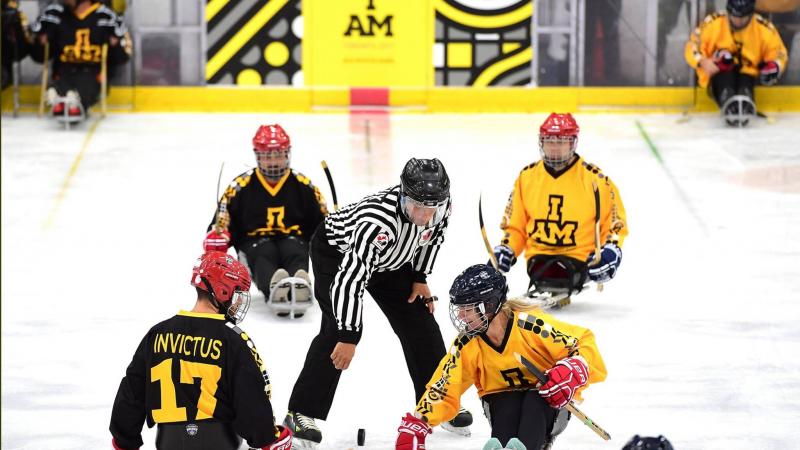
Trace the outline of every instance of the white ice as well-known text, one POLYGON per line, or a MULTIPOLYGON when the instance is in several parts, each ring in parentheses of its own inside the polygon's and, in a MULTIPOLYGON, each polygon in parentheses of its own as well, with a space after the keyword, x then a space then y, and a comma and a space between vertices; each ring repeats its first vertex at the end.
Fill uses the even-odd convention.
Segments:
MULTIPOLYGON (((451 280, 469 264, 487 261, 477 222, 477 200, 481 191, 489 234, 494 243, 500 239, 498 225, 514 178, 523 166, 538 158, 536 130, 544 115, 436 115, 350 116, 343 114, 126 114, 103 118, 81 153, 93 121, 66 132, 55 123, 30 117, 2 118, 2 449, 110 449, 109 418, 118 383, 139 341, 151 325, 195 304, 189 276, 215 205, 217 173, 224 160, 223 184, 254 163, 249 141, 258 123, 280 122, 293 136, 293 167, 309 176, 332 200, 319 161, 327 159, 343 204, 396 182, 403 163, 411 156, 441 158, 451 175, 454 201, 453 221, 430 283, 441 300, 435 314, 447 342, 454 336, 445 301, 451 280)), ((800 418, 800 308, 798 304, 800 239, 800 115, 777 114, 775 124, 759 119, 748 129, 726 129, 715 115, 694 115, 688 123, 677 123, 678 115, 631 115, 577 114, 581 129, 579 153, 600 167, 620 188, 631 228, 619 274, 602 292, 586 291, 555 316, 593 329, 608 368, 608 381, 590 387, 581 408, 614 437, 606 443, 575 419, 555 443, 559 449, 620 449, 633 434, 667 436, 676 449, 798 449, 796 424, 800 418), (639 120, 664 158, 661 164, 645 143, 634 123, 639 120)), ((357 428, 366 428, 367 449, 392 449, 400 417, 414 407, 413 392, 398 342, 375 303, 366 300, 363 338, 350 368, 343 374, 329 420, 322 423, 325 450, 354 447, 357 428)), ((257 345, 271 375, 276 420, 283 420, 289 395, 321 316, 318 309, 295 322, 274 317, 256 300, 243 325, 257 345)), ((470 439, 437 429, 427 442, 430 450, 480 448, 490 433, 474 388, 462 398, 477 420, 470 439)), ((512 291, 521 293, 527 284, 522 263, 511 274, 512 291)), ((144 430, 145 448, 153 448, 155 430, 144 430)))

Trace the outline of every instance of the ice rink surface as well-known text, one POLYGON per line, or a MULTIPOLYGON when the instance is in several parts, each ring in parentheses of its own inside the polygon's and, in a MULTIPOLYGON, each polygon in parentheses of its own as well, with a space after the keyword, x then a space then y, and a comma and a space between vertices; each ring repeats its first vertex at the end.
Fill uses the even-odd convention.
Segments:
MULTIPOLYGON (((319 160, 328 160, 342 205, 396 182, 408 157, 440 157, 451 176, 454 206, 452 223, 429 284, 441 300, 435 314, 448 344, 455 334, 447 313, 447 291, 454 277, 469 264, 487 261, 477 221, 477 200, 481 191, 489 235, 494 244, 500 240, 499 223, 513 180, 524 165, 538 159, 537 130, 545 115, 119 114, 65 132, 57 124, 28 117, 2 117, 2 449, 110 449, 109 418, 116 389, 139 341, 152 325, 195 303, 189 275, 213 212, 220 164, 224 161, 223 185, 255 163, 249 142, 258 124, 280 122, 293 138, 292 167, 310 177, 331 200, 319 160)), ((797 449, 797 422, 800 417, 800 268, 800 115, 778 114, 774 124, 759 119, 748 129, 726 129, 715 114, 695 115, 686 123, 677 123, 678 115, 576 114, 581 130, 578 151, 617 183, 627 210, 630 231, 618 276, 600 294, 593 289, 579 295, 556 317, 593 329, 609 371, 607 380, 588 389, 581 409, 612 434, 606 443, 575 419, 555 443, 557 449, 620 449, 633 434, 667 436, 676 449, 797 449), (658 150, 654 154, 641 135, 637 120, 658 150)), ((350 368, 343 374, 329 420, 321 423, 324 450, 354 447, 357 428, 366 428, 366 449, 392 449, 400 416, 414 408, 413 392, 398 342, 377 306, 369 298, 365 303, 363 338, 350 368)), ((297 321, 274 318, 258 296, 242 326, 253 338, 270 373, 277 421, 283 420, 290 392, 320 320, 318 308, 297 321)), ((427 442, 430 450, 479 449, 490 435, 474 387, 461 399, 477 419, 470 439, 437 429, 427 442)), ((521 263, 510 274, 511 293, 522 293, 528 282, 521 263)), ((153 448, 155 430, 144 431, 145 448, 153 448)))

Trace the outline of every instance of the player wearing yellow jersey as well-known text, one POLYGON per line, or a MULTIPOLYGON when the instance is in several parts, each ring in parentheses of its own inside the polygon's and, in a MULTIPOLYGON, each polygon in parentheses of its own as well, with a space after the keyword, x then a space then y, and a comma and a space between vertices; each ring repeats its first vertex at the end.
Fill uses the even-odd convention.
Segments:
POLYGON ((418 403, 414 414, 408 414, 402 419, 395 450, 420 450, 425 448, 425 439, 433 427, 454 417, 459 410, 461 395, 472 385, 476 386, 492 429, 492 437, 503 443, 517 439, 528 449, 536 450, 550 447, 555 436, 566 428, 569 415, 563 408, 573 398, 579 399, 588 384, 604 381, 606 369, 596 345, 593 333, 588 329, 565 323, 515 300, 506 300, 507 286, 505 277, 491 266, 480 264, 469 267, 455 279, 450 290, 450 317, 459 334, 427 385, 427 390, 418 403), (537 388, 536 378, 515 358, 515 353, 520 354, 546 373, 547 381, 537 388))
POLYGON ((690 66, 696 69, 699 86, 709 88, 709 93, 718 105, 729 126, 745 126, 756 113, 754 98, 754 89, 757 79, 764 85, 774 85, 787 67, 788 57, 786 49, 777 30, 771 22, 755 12, 755 0, 728 0, 726 10, 711 14, 694 30, 685 46, 685 59, 690 66))
POLYGON ((539 138, 541 160, 525 167, 516 179, 501 225, 504 235, 501 244, 493 249, 501 272, 508 272, 524 249, 532 291, 560 291, 569 294, 581 291, 587 278, 600 283, 606 282, 615 276, 622 257, 621 247, 627 232, 625 209, 617 187, 595 166, 586 162, 576 152, 579 127, 571 114, 552 113, 541 126, 539 138), (597 244, 603 245, 599 262, 587 265, 588 260, 592 262, 597 244), (598 224, 600 243, 596 242, 598 237, 596 231, 598 224))

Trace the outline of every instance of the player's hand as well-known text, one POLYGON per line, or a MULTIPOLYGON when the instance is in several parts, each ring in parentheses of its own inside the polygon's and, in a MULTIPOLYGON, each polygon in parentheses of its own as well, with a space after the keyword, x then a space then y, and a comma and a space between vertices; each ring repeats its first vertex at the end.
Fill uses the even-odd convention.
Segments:
POLYGON ((287 428, 280 425, 275 425, 276 430, 279 434, 274 442, 266 447, 262 447, 262 450, 292 450, 292 435, 291 431, 287 428))
POLYGON ((539 389, 539 393, 551 407, 558 409, 567 405, 573 398, 577 389, 587 384, 588 380, 588 367, 585 361, 581 356, 570 357, 560 360, 550 369, 546 373, 548 380, 539 389))
POLYGON ((230 245, 231 233, 226 230, 217 231, 213 228, 207 235, 203 242, 204 251, 218 251, 227 252, 230 245))
POLYGON ((426 302, 426 306, 431 314, 434 312, 435 308, 433 298, 431 295, 430 289, 426 283, 413 282, 411 293, 407 301, 408 303, 412 303, 420 297, 422 298, 422 301, 426 302))
POLYGON ((588 263, 588 275, 591 280, 597 283, 604 283, 610 280, 614 277, 621 262, 622 252, 620 248, 615 243, 607 243, 601 250, 599 263, 593 266, 592 262, 595 256, 594 252, 589 256, 588 263))
POLYGON ((735 66, 733 55, 728 50, 722 49, 715 52, 713 60, 718 68, 720 72, 727 72, 733 70, 735 66))
POLYGON ((715 75, 720 72, 720 68, 717 65, 712 59, 708 58, 702 58, 700 61, 700 68, 710 77, 715 75))
POLYGON ((405 417, 401 419, 401 423, 398 429, 398 436, 396 440, 395 450, 425 450, 425 440, 427 436, 432 433, 431 427, 422 420, 417 418, 408 412, 405 417))
POLYGON ((119 44, 120 40, 120 39, 114 36, 112 36, 109 38, 109 42, 110 46, 116 46, 119 44))
POLYGON ((768 61, 760 64, 759 67, 760 73, 759 77, 762 85, 772 85, 777 83, 780 72, 780 69, 776 61, 768 61))
MULTIPOLYGON (((112 438, 112 448, 115 450, 127 450, 125 449, 124 449, 117 444, 114 438, 112 438)), ((140 450, 137 448, 135 449, 129 449, 132 450, 140 450)))
POLYGON ((343 342, 338 342, 335 347, 330 357, 331 358, 335 368, 339 370, 345 370, 348 368, 356 350, 356 344, 345 343, 343 342))
MULTIPOLYGON (((513 251, 509 246, 505 245, 499 245, 493 248, 493 252, 498 265, 497 269, 501 272, 505 273, 509 271, 511 267, 515 264, 517 260, 516 256, 513 251)), ((492 265, 491 261, 486 265, 492 265)))

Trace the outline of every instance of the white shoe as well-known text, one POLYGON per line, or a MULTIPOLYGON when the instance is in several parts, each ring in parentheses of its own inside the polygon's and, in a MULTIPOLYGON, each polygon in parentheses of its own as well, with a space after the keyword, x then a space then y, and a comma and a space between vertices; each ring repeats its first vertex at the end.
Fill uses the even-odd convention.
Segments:
POLYGON ((282 268, 275 271, 271 279, 270 286, 270 292, 269 299, 273 302, 287 302, 289 293, 291 286, 290 284, 280 285, 281 280, 289 277, 288 272, 282 268))
POLYGON ((308 274, 305 270, 301 269, 294 274, 294 277, 299 278, 306 281, 306 283, 295 283, 295 287, 294 292, 296 296, 295 301, 299 303, 311 301, 311 282, 310 278, 308 274))
POLYGON ((51 106, 53 106, 58 98, 58 94, 54 87, 51 87, 47 89, 46 94, 46 103, 51 106))

